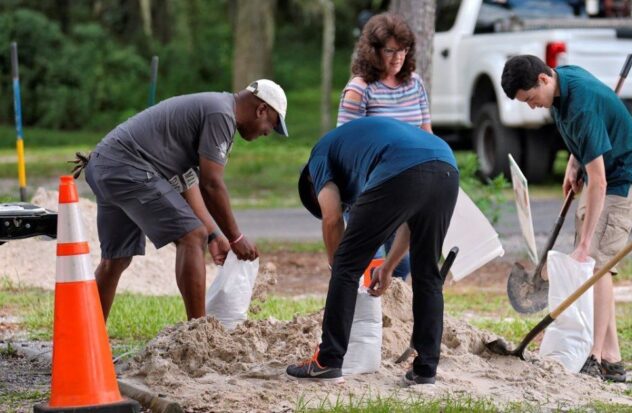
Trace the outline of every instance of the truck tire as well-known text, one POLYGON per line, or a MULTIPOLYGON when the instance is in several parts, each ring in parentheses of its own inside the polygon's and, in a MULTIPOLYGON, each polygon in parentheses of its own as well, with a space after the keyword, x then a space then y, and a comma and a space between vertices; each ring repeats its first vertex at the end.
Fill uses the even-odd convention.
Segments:
POLYGON ((555 158, 557 146, 556 137, 550 128, 545 127, 535 130, 524 130, 525 146, 522 164, 520 166, 523 172, 530 183, 539 183, 546 179, 551 172, 555 158))
POLYGON ((493 178, 502 173, 510 180, 510 174, 508 156, 509 152, 519 164, 522 155, 520 130, 506 127, 501 123, 496 103, 485 103, 478 112, 474 121, 473 140, 474 147, 479 160, 479 166, 481 174, 487 178, 493 178))

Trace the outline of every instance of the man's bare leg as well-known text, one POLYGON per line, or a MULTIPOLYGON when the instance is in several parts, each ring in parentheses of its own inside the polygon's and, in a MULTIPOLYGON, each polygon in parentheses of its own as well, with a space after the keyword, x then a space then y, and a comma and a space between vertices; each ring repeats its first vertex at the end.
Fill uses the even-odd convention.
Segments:
POLYGON ((123 272, 131 263, 133 257, 122 257, 124 258, 108 259, 104 259, 102 258, 95 272, 95 277, 98 288, 104 319, 107 320, 115 295, 117 287, 120 277, 123 272))
POLYGON ((604 348, 604 344, 606 339, 606 334, 609 327, 611 315, 613 316, 613 292, 612 275, 609 273, 603 276, 594 286, 594 337, 592 353, 600 363, 604 348))
POLYGON ((204 256, 208 235, 205 227, 200 227, 188 233, 176 242, 176 281, 184 302, 188 319, 204 317, 206 315, 205 310, 206 266, 205 268, 204 256))
POLYGON ((612 302, 611 313, 601 355, 602 359, 612 363, 614 362, 618 362, 622 359, 619 345, 616 324, 616 317, 615 302, 613 298, 612 302))

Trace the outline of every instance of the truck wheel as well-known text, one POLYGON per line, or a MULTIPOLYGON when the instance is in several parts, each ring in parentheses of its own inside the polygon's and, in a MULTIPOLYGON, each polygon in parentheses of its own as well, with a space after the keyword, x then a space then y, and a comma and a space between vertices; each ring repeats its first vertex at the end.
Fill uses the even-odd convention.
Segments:
POLYGON ((536 130, 525 130, 525 150, 522 163, 520 166, 530 183, 539 183, 546 179, 549 175, 552 169, 557 148, 555 139, 556 135, 552 134, 549 128, 544 127, 536 130))
POLYGON ((506 127, 501 123, 496 103, 485 103, 478 113, 474 121, 473 140, 475 150, 479 160, 479 167, 482 175, 489 178, 493 178, 502 173, 510 180, 509 160, 507 156, 510 152, 518 164, 521 159, 521 138, 519 130, 506 127))

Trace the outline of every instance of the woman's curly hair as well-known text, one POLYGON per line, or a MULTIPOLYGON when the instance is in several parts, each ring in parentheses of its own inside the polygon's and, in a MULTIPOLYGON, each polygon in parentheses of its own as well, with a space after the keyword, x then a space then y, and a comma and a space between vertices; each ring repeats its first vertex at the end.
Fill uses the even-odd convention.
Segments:
POLYGON ((351 71, 354 76, 360 76, 368 83, 372 83, 380 79, 386 70, 380 51, 391 37, 401 46, 409 48, 402 67, 396 78, 402 82, 407 82, 415 70, 415 36, 408 24, 401 16, 390 12, 374 15, 366 24, 356 46, 356 56, 352 62, 351 71))

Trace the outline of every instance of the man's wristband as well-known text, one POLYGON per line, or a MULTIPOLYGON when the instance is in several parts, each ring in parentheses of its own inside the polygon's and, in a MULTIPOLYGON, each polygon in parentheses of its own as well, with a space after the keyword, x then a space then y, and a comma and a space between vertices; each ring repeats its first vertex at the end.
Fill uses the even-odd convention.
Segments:
POLYGON ((232 245, 236 244, 241 241, 244 237, 243 233, 239 235, 240 236, 235 239, 235 240, 230 242, 230 245, 232 245))
POLYGON ((219 234, 217 230, 213 230, 208 236, 208 240, 207 243, 210 243, 219 236, 219 234))

